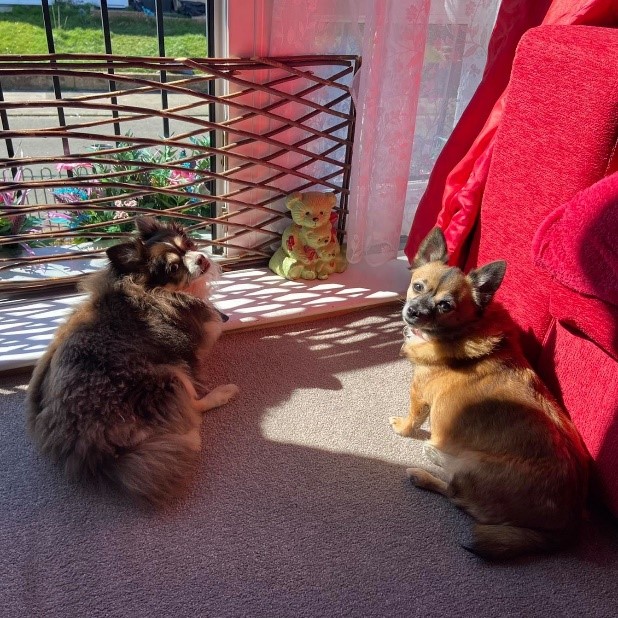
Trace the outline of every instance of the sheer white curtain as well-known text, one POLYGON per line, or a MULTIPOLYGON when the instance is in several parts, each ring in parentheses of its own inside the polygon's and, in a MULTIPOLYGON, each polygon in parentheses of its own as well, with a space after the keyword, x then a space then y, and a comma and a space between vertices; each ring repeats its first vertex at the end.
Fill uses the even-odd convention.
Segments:
POLYGON ((500 0, 230 0, 230 51, 231 55, 362 54, 362 67, 353 85, 357 114, 347 226, 348 259, 353 263, 381 264, 395 257, 400 249, 402 233, 407 234, 431 167, 482 76, 488 43, 500 0))

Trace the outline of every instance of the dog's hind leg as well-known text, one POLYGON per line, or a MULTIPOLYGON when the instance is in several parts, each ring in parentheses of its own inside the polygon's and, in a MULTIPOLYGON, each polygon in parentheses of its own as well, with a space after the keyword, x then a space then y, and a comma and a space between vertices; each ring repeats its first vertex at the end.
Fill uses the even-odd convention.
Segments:
POLYGON ((415 486, 444 495, 448 497, 448 490, 449 484, 445 481, 438 478, 429 472, 421 468, 408 468, 406 471, 408 477, 415 486))
POLYGON ((438 449, 428 441, 423 442, 423 451, 426 457, 434 464, 440 467, 444 467, 444 454, 438 449))

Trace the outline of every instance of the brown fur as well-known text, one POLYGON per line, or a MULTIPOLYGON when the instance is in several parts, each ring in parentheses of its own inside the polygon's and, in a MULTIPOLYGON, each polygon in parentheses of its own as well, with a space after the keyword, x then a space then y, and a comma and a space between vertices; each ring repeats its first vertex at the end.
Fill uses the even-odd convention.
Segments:
POLYGON ((425 445, 426 453, 442 470, 442 479, 421 468, 411 468, 408 473, 415 485, 443 494, 475 518, 474 540, 469 549, 483 557, 491 559, 509 558, 526 553, 558 549, 574 538, 580 523, 587 495, 590 457, 574 425, 552 397, 526 361, 519 346, 517 331, 506 312, 491 300, 502 280, 506 266, 504 262, 494 262, 465 275, 459 269, 446 267, 447 256, 445 239, 437 227, 424 241, 415 259, 403 317, 408 325, 402 351, 414 364, 414 375, 410 391, 410 409, 407 417, 391 417, 390 422, 396 433, 411 437, 429 416, 432 436, 425 445))
POLYGON ((219 386, 204 396, 202 383, 204 359, 222 331, 221 314, 204 298, 193 294, 204 293, 215 267, 201 255, 180 227, 162 225, 151 219, 138 220, 139 237, 108 249, 109 267, 87 279, 83 287, 89 296, 56 332, 54 339, 34 370, 28 389, 28 428, 38 448, 63 466, 71 478, 91 477, 110 481, 136 498, 159 506, 183 493, 191 476, 201 445, 199 429, 204 411, 226 403, 238 392, 236 385, 219 386))

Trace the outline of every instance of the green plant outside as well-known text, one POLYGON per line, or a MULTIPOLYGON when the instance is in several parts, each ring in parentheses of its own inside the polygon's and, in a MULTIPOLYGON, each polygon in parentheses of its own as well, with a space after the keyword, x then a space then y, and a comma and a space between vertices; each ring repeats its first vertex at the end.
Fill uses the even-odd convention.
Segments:
MULTIPOLYGON (((30 215, 0 216, 0 237, 31 232, 42 232, 51 221, 64 228, 78 230, 84 226, 97 225, 95 229, 71 239, 72 243, 99 241, 102 233, 106 235, 132 231, 135 224, 123 220, 135 214, 131 209, 136 207, 162 211, 161 221, 174 221, 186 226, 195 225, 195 220, 183 218, 182 214, 200 217, 212 217, 214 213, 212 203, 191 205, 202 200, 208 194, 202 173, 209 170, 210 162, 200 149, 168 147, 149 149, 135 149, 104 156, 116 160, 113 164, 96 162, 96 150, 101 150, 104 146, 93 146, 95 155, 89 158, 92 162, 69 166, 79 177, 123 172, 113 178, 103 178, 93 187, 85 189, 79 186, 55 189, 53 193, 58 203, 58 211, 47 213, 48 219, 30 215), (109 208, 105 210, 94 210, 84 203, 84 209, 67 211, 62 209, 62 203, 78 204, 84 200, 103 197, 109 199, 109 208), (125 199, 126 189, 111 185, 114 181, 147 187, 152 193, 133 199, 125 199), (156 190, 165 187, 174 187, 185 195, 170 195, 156 190), (142 163, 158 165, 176 164, 179 169, 159 168, 145 168, 142 163), (180 213, 167 218, 163 213, 170 208, 180 209, 180 213)), ((8 210, 12 205, 21 206, 27 193, 19 193, 19 200, 14 192, 0 193, 0 205, 8 210)), ((54 240, 34 240, 19 244, 27 250, 36 247, 58 243, 54 240)), ((207 147, 209 143, 208 135, 200 138, 191 138, 191 142, 197 147, 207 147)), ((17 248, 16 244, 2 246, 5 250, 17 248)), ((118 148, 127 147, 130 143, 119 143, 118 148)), ((58 170, 68 169, 60 164, 58 170)))
MULTIPOLYGON (((101 223, 109 223, 98 230, 111 234, 133 230, 133 224, 122 221, 125 212, 131 216, 130 205, 162 211, 172 208, 181 208, 184 214, 202 217, 211 217, 213 213, 211 204, 202 204, 191 207, 192 202, 203 199, 204 189, 200 184, 201 172, 208 171, 211 162, 198 150, 177 148, 166 146, 152 150, 146 149, 129 150, 112 155, 116 161, 113 165, 93 162, 90 173, 98 175, 121 172, 127 172, 112 179, 102 179, 100 185, 92 194, 110 198, 111 210, 85 210, 71 213, 68 226, 72 228, 101 223), (140 185, 156 190, 151 194, 129 201, 123 199, 124 189, 108 185, 114 181, 140 185), (183 189, 187 197, 156 192, 157 187, 167 187, 187 183, 192 183, 183 189), (184 168, 183 172, 168 169, 146 168, 139 166, 141 162, 159 165, 177 163, 184 168), (191 163, 181 163, 183 159, 195 157, 201 157, 191 163), (197 197, 191 195, 196 192, 202 194, 197 197)), ((183 225, 195 224, 194 220, 182 218, 180 214, 172 217, 160 217, 162 221, 175 221, 183 225)), ((190 139, 196 146, 209 146, 208 137, 190 139)), ((76 239, 76 242, 95 240, 95 235, 76 239)), ((130 146, 130 143, 118 143, 119 148, 130 146)), ((94 147, 95 151, 101 147, 94 147)))

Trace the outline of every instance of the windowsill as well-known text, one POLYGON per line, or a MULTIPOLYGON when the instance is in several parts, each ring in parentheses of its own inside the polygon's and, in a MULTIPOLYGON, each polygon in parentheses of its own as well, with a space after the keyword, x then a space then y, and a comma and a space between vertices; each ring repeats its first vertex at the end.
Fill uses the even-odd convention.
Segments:
MULTIPOLYGON (((396 302, 402 298, 409 283, 408 261, 404 256, 373 269, 363 265, 350 265, 346 271, 323 281, 289 281, 276 275, 267 269, 250 269, 225 273, 220 280, 213 299, 218 308, 229 316, 225 331, 264 327, 313 319, 339 313, 396 302)), ((33 366, 49 344, 57 327, 84 296, 78 295, 44 299, 0 302, 0 372, 33 366)))

